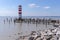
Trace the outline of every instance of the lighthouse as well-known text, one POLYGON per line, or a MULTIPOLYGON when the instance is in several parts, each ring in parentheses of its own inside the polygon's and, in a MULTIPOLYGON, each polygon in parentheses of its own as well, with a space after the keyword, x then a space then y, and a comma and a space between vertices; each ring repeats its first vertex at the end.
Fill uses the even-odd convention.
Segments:
POLYGON ((18 7, 18 11, 19 19, 22 19, 22 6, 20 4, 18 7))

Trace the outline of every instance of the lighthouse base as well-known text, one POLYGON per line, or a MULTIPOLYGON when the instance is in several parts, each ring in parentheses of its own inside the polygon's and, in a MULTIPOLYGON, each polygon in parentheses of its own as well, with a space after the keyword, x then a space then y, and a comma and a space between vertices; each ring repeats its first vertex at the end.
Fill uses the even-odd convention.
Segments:
POLYGON ((15 22, 19 23, 23 21, 23 19, 21 18, 16 19, 18 18, 14 19, 14 23, 15 22))

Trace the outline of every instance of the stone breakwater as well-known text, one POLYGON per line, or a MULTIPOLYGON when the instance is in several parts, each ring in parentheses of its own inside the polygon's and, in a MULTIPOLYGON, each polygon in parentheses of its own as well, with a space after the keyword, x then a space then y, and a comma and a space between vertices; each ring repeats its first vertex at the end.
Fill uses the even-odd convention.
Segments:
POLYGON ((33 31, 28 35, 22 36, 21 36, 15 40, 60 40, 60 27, 57 27, 59 28, 45 30, 33 31))
POLYGON ((23 22, 28 23, 32 23, 41 24, 39 23, 46 24, 51 24, 52 23, 53 24, 58 23, 59 25, 60 21, 60 20, 54 19, 49 19, 51 18, 47 19, 43 18, 44 19, 35 18, 37 19, 33 18, 25 18, 27 19, 23 18, 25 19, 21 18, 23 19, 16 19, 18 18, 14 19, 14 22, 20 23, 18 22, 23 23, 23 22))

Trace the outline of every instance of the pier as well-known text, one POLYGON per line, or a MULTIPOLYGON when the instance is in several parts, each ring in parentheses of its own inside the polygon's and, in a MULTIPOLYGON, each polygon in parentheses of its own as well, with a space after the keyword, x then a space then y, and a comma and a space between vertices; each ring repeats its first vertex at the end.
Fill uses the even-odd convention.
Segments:
POLYGON ((40 23, 44 24, 49 25, 53 24, 51 25, 60 24, 60 20, 55 19, 57 20, 49 19, 43 19, 35 18, 37 19, 33 18, 28 18, 30 19, 26 18, 25 19, 21 18, 23 19, 15 19, 14 22, 21 23, 29 23, 38 24, 42 24, 40 23))

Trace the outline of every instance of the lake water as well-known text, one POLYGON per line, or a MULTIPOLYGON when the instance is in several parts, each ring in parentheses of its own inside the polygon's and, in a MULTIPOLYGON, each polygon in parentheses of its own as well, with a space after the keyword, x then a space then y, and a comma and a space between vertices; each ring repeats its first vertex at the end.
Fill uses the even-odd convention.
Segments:
POLYGON ((19 36, 24 35, 28 35, 32 32, 30 31, 36 31, 43 30, 51 28, 55 28, 51 25, 47 25, 47 28, 46 25, 40 24, 36 24, 38 25, 34 24, 22 23, 14 23, 13 19, 14 21, 14 19, 13 17, 11 21, 11 18, 9 18, 7 19, 6 17, 2 18, 4 17, 0 17, 0 40, 16 40, 19 36))

